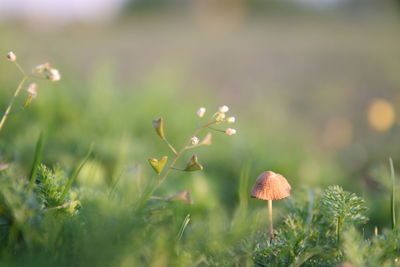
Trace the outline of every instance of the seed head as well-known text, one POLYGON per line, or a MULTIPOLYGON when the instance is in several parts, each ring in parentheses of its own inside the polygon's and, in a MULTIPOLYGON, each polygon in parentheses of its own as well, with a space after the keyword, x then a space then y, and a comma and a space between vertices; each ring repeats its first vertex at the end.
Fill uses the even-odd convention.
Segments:
POLYGON ((203 107, 201 107, 197 112, 198 117, 200 117, 200 118, 204 117, 204 115, 206 111, 207 110, 203 107))
POLYGON ((225 113, 219 112, 218 114, 217 112, 215 119, 217 122, 221 122, 224 121, 225 117, 226 117, 225 113))
POLYGON ((228 112, 229 111, 229 107, 225 105, 224 105, 219 108, 219 112, 224 113, 228 112))
POLYGON ((229 135, 230 136, 236 134, 236 130, 232 128, 229 128, 225 130, 225 134, 229 135))
POLYGON ((11 62, 15 62, 16 60, 16 55, 11 51, 7 53, 7 60, 11 62))
POLYGON ((31 83, 27 89, 26 89, 29 95, 33 98, 35 98, 37 95, 37 84, 35 83, 31 83))
POLYGON ((61 78, 61 76, 58 70, 53 68, 52 68, 50 69, 49 70, 49 77, 48 75, 49 80, 54 81, 59 81, 61 78))
POLYGON ((191 143, 192 145, 196 145, 199 144, 199 140, 200 141, 198 137, 194 136, 191 138, 191 143))
POLYGON ((50 67, 49 63, 46 62, 46 63, 41 64, 34 67, 33 72, 38 73, 42 73, 43 71, 47 71, 51 68, 50 67))
POLYGON ((235 117, 228 117, 226 121, 228 124, 232 124, 235 123, 235 117))

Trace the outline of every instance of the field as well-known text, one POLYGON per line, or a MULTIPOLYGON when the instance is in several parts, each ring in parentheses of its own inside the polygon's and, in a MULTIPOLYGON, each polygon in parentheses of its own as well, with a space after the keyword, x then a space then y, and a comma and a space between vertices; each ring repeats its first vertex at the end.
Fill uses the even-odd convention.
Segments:
POLYGON ((396 216, 400 202, 397 170, 400 165, 399 132, 400 76, 398 18, 390 13, 353 18, 336 16, 246 17, 235 14, 222 21, 214 21, 202 13, 188 17, 166 16, 123 18, 111 25, 75 25, 54 30, 29 28, 13 23, 0 25, 0 113, 5 111, 22 76, 16 65, 6 59, 7 53, 13 51, 25 72, 29 72, 37 65, 48 62, 61 73, 61 81, 48 81, 49 69, 36 69, 35 76, 25 83, 0 131, 0 266, 339 266, 400 266, 400 227, 396 216), (249 197, 259 174, 270 169, 285 176, 292 188, 290 198, 273 202, 274 238, 269 237, 267 202, 249 197), (198 145, 192 134, 196 129, 200 125, 216 121, 210 128, 204 127, 197 136, 202 143, 208 132, 212 132, 212 144, 198 145), (25 90, 32 81, 37 82, 37 95, 27 107, 21 109, 29 95, 25 90), (175 156, 168 142, 178 151, 175 167, 170 165, 175 156), (235 117, 235 123, 227 123, 221 116, 235 117), (201 107, 207 108, 203 118, 196 114, 201 107), (237 134, 227 135, 226 128, 235 128, 237 134), (230 107, 228 112, 217 111, 224 105, 230 107), (164 169, 160 159, 169 156, 164 169), (163 127, 153 122, 163 117, 163 127))

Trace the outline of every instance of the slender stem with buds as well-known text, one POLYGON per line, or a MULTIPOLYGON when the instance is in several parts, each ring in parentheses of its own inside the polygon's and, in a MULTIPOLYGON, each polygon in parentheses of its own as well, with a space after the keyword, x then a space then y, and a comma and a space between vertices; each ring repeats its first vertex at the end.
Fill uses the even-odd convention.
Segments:
POLYGON ((3 127, 4 124, 11 112, 12 107, 22 88, 25 82, 29 79, 32 74, 33 73, 25 74, 22 69, 17 62, 16 64, 19 70, 25 75, 22 79, 15 91, 13 96, 10 101, 1 119, 0 124, 0 132, 3 127))
MULTIPOLYGON (((177 153, 176 150, 173 150, 175 156, 164 173, 164 174, 158 181, 156 187, 157 187, 163 183, 166 179, 171 171, 171 170, 176 169, 174 166, 176 162, 184 152, 188 149, 192 148, 192 146, 190 146, 191 142, 190 137, 188 141, 177 153)), ((209 128, 209 126, 210 126, 216 123, 216 121, 212 121, 202 126, 198 126, 196 130, 193 132, 191 136, 196 136, 202 129, 209 128)), ((153 191, 156 189, 155 187, 153 191)))

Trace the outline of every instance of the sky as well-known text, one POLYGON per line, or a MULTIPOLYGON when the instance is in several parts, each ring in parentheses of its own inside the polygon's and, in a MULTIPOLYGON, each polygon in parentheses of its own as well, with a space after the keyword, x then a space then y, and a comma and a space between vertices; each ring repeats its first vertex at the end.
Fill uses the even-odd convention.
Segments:
MULTIPOLYGON (((42 26, 47 23, 63 24, 71 22, 93 22, 106 21, 116 16, 128 0, 0 0, 0 20, 16 19, 28 22, 35 22, 33 26, 42 26)), ((285 0, 308 5, 326 7, 340 3, 346 2, 348 0, 285 0)))
POLYGON ((71 21, 81 21, 86 22, 103 20, 113 18, 123 8, 123 4, 128 0, 0 0, 0 20, 15 19, 20 19, 28 21, 34 21, 38 23, 55 23, 60 24, 67 23, 71 21))

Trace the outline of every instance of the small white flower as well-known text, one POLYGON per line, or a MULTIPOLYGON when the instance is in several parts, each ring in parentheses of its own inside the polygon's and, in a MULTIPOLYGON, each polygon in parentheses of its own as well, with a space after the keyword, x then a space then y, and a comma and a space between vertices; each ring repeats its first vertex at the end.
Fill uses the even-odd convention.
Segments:
POLYGON ((34 67, 33 72, 37 73, 41 73, 46 70, 49 70, 50 68, 49 62, 48 64, 47 62, 42 64, 41 64, 34 67))
POLYGON ((37 95, 37 84, 35 83, 31 83, 27 89, 27 91, 32 98, 35 98, 37 95))
POLYGON ((224 105, 219 108, 219 112, 224 113, 228 112, 229 111, 229 107, 225 105, 224 105))
POLYGON ((232 124, 235 123, 235 119, 236 121, 235 117, 228 117, 226 121, 228 124, 232 124))
POLYGON ((225 113, 217 113, 215 119, 217 122, 222 122, 225 118, 226 117, 225 113))
POLYGON ((229 128, 225 130, 225 134, 229 135, 233 135, 236 134, 236 130, 231 128, 229 128))
POLYGON ((16 60, 16 55, 11 51, 7 53, 7 60, 11 62, 15 62, 16 60))
POLYGON ((207 110, 203 107, 202 107, 197 111, 197 115, 201 118, 203 117, 206 111, 207 110))
POLYGON ((191 138, 191 143, 192 145, 196 145, 199 144, 199 140, 200 141, 198 137, 194 136, 191 138))
POLYGON ((49 80, 54 81, 59 81, 61 78, 61 76, 58 70, 53 68, 52 68, 50 69, 49 70, 49 77, 48 75, 49 80))

